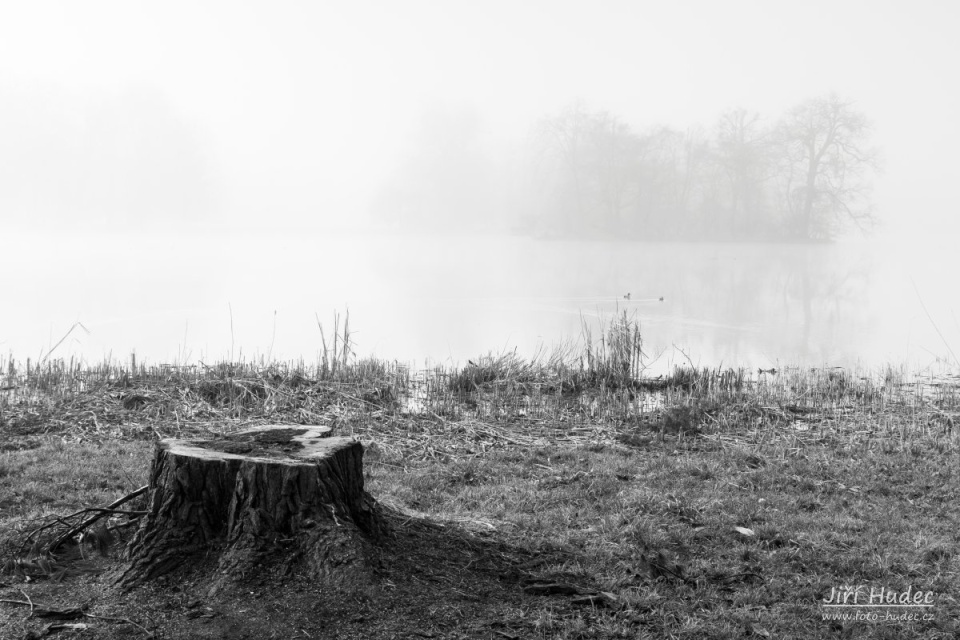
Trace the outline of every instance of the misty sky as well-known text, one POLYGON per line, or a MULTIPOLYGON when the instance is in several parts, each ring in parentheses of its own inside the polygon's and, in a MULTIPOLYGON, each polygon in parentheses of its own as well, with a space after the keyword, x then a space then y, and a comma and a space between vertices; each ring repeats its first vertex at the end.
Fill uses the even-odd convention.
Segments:
MULTIPOLYGON (((612 112, 632 125, 711 126, 722 110, 742 106, 772 119, 797 102, 834 91, 851 100, 872 120, 885 165, 876 190, 877 207, 889 223, 957 228, 953 213, 958 204, 952 185, 958 172, 960 90, 954 76, 960 45, 955 33, 960 7, 941 1, 899 2, 815 0, 801 4, 757 1, 619 2, 420 2, 107 2, 5 2, 0 13, 0 98, 40 131, 48 114, 80 141, 71 147, 82 165, 106 161, 87 151, 98 135, 90 121, 149 118, 155 137, 146 140, 171 156, 154 172, 183 182, 184 196, 229 222, 325 225, 362 211, 374 190, 395 172, 418 124, 432 112, 472 112, 492 149, 522 140, 535 118, 555 113, 575 100, 612 112), (85 113, 81 135, 69 123, 76 113, 85 113)), ((23 138, 26 172, 43 172, 50 155, 65 155, 56 130, 48 140, 23 138)), ((181 202, 156 181, 114 196, 121 205, 143 196, 171 209, 181 202)), ((74 185, 66 198, 86 187, 74 185)), ((78 173, 67 163, 64 175, 78 173)))
POLYGON ((0 259, 5 292, 21 311, 5 318, 0 349, 22 356, 49 352, 77 322, 83 325, 56 354, 75 348, 93 359, 136 350, 145 357, 178 359, 185 350, 220 357, 232 353, 311 354, 318 348, 316 321, 349 307, 356 319, 362 354, 463 359, 499 345, 524 347, 577 334, 581 313, 612 312, 629 291, 655 343, 689 345, 708 359, 769 364, 782 357, 848 364, 852 353, 872 361, 941 356, 946 344, 960 344, 951 232, 960 238, 956 176, 960 175, 960 85, 956 81, 960 5, 939 0, 770 2, 761 0, 617 1, 195 1, 0 1, 0 201, 6 241, 0 259), (536 122, 579 102, 592 111, 608 110, 639 133, 659 125, 710 133, 723 111, 745 107, 772 123, 793 106, 835 92, 871 119, 883 166, 873 197, 886 234, 863 254, 837 250, 844 273, 828 270, 808 279, 809 268, 827 265, 815 248, 767 248, 769 261, 743 262, 753 249, 682 247, 677 273, 652 268, 677 257, 673 248, 651 263, 656 247, 563 244, 497 236, 454 240, 360 233, 327 240, 325 230, 356 225, 369 231, 397 210, 404 185, 418 180, 444 195, 466 192, 473 202, 444 198, 442 210, 501 232, 526 211, 510 202, 463 188, 441 154, 419 164, 431 143, 475 138, 491 164, 462 162, 495 176, 476 184, 502 186, 525 171, 523 155, 536 122), (763 343, 763 333, 807 342, 763 343), (277 231, 273 235, 224 233, 252 228, 277 231), (836 294, 832 280, 847 282, 851 295, 836 294), (758 291, 752 276, 771 276, 761 295, 758 291), (16 276, 29 263, 31 278, 16 276))

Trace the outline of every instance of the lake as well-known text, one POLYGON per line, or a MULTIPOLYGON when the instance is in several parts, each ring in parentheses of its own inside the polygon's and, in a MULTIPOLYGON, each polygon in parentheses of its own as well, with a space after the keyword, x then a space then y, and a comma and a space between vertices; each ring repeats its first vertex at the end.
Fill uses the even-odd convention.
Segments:
POLYGON ((526 356, 567 339, 579 339, 584 323, 597 337, 601 323, 624 311, 639 321, 655 371, 683 362, 766 368, 791 364, 880 367, 888 363, 925 367, 954 359, 951 350, 960 353, 959 286, 960 260, 951 239, 880 239, 824 245, 599 242, 488 236, 435 237, 274 232, 180 237, 172 234, 58 236, 10 233, 0 258, 7 309, 0 320, 0 349, 18 359, 43 357, 77 322, 81 323, 52 355, 126 359, 133 350, 143 362, 209 362, 225 358, 314 359, 322 348, 317 317, 330 337, 334 312, 349 310, 351 334, 357 353, 416 364, 458 362, 491 352, 515 350, 526 356))

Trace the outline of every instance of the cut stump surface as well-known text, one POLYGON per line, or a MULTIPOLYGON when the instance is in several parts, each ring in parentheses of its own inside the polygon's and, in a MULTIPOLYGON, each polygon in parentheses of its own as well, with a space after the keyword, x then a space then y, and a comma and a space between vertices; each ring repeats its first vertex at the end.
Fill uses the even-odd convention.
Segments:
POLYGON ((350 437, 328 437, 329 428, 316 426, 274 425, 262 426, 208 440, 163 439, 157 445, 151 471, 147 513, 125 551, 128 563, 118 578, 123 586, 132 586, 171 571, 201 553, 219 552, 218 575, 242 575, 265 566, 286 571, 302 568, 316 578, 335 576, 338 582, 366 579, 369 570, 367 558, 382 529, 374 503, 363 487, 362 444, 350 437))

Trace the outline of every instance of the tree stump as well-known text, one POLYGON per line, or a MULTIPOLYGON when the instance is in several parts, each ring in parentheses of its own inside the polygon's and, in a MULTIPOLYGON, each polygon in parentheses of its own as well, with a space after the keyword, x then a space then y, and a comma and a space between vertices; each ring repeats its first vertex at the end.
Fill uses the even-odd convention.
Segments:
POLYGON ((304 568, 313 578, 334 577, 339 582, 364 579, 369 569, 367 558, 382 529, 374 503, 363 487, 362 444, 350 437, 327 437, 328 427, 271 425, 259 427, 209 440, 164 439, 158 443, 152 465, 147 511, 124 554, 128 563, 119 575, 119 583, 127 588, 171 571, 194 558, 219 553, 218 576, 241 576, 264 567, 304 568))

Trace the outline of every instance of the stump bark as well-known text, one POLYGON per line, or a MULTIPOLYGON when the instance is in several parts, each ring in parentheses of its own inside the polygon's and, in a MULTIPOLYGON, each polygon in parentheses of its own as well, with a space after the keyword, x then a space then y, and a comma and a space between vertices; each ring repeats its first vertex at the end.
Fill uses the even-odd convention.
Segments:
POLYGON ((152 464, 147 512, 126 550, 127 565, 118 577, 121 585, 130 587, 170 571, 197 557, 218 553, 218 576, 242 576, 265 567, 303 568, 315 578, 335 577, 338 582, 368 579, 370 551, 381 533, 381 523, 371 497, 363 490, 362 445, 351 437, 327 437, 328 427, 271 425, 255 428, 209 440, 163 439, 158 444, 152 464))

